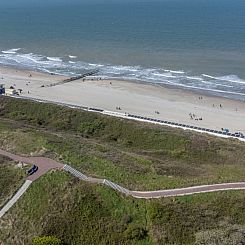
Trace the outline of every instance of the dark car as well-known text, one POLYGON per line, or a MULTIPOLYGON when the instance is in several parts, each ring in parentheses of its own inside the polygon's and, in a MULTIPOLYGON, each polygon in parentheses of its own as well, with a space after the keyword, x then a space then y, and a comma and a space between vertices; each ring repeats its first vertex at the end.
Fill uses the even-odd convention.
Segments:
POLYGON ((32 168, 27 171, 27 174, 30 175, 35 174, 33 173, 37 172, 38 168, 36 165, 33 165, 32 168))

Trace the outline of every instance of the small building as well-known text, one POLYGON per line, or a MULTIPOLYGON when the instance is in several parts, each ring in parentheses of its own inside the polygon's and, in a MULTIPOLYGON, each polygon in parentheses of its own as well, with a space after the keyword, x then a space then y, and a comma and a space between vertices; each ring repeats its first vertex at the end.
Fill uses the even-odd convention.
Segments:
POLYGON ((7 89, 5 89, 5 95, 18 95, 18 93, 15 89, 11 88, 7 89))
POLYGON ((0 84, 0 95, 5 94, 5 85, 4 84, 0 84))

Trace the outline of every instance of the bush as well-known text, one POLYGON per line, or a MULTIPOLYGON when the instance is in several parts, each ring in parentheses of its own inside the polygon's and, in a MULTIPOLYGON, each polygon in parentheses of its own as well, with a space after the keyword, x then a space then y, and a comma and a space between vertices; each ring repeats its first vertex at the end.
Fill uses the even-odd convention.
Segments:
POLYGON ((92 122, 81 122, 79 129, 79 133, 80 132, 86 135, 93 135, 101 131, 105 128, 105 126, 102 121, 98 120, 100 119, 96 119, 92 122))
POLYGON ((231 225, 229 224, 224 227, 219 228, 205 231, 201 231, 196 234, 196 245, 203 245, 207 244, 212 245, 228 245, 232 244, 234 245, 245 244, 245 227, 243 226, 235 225, 231 225))
POLYGON ((146 230, 143 228, 137 225, 129 225, 127 231, 126 229, 125 234, 128 239, 135 240, 142 240, 146 238, 147 236, 147 230, 146 230))
POLYGON ((32 245, 61 245, 63 244, 61 240, 53 236, 45 236, 41 237, 37 237, 33 239, 32 245))

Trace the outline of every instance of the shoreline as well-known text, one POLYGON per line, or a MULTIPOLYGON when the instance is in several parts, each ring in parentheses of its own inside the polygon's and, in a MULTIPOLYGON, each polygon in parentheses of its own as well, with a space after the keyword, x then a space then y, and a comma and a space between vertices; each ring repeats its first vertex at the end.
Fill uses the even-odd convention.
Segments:
POLYGON ((116 79, 102 79, 105 81, 121 81, 130 82, 128 83, 144 84, 156 87, 169 89, 170 90, 175 90, 186 93, 195 94, 199 96, 204 96, 212 98, 216 98, 225 99, 232 101, 234 101, 245 102, 245 97, 244 100, 240 99, 232 98, 224 96, 220 96, 217 94, 205 92, 207 90, 203 89, 203 90, 199 88, 195 89, 189 89, 185 87, 181 88, 182 87, 178 86, 167 84, 152 83, 141 80, 120 79, 114 78, 116 79))
POLYGON ((52 75, 48 73, 41 73, 36 71, 22 70, 5 67, 0 66, 0 81, 8 87, 15 85, 16 89, 23 89, 22 95, 28 97, 34 97, 38 99, 43 99, 83 106, 99 108, 110 111, 116 111, 124 113, 130 113, 147 117, 155 118, 172 121, 179 123, 190 124, 194 126, 203 127, 219 130, 226 127, 231 133, 238 132, 245 134, 245 103, 241 101, 220 97, 205 95, 177 88, 172 88, 141 82, 118 80, 101 80, 90 78, 82 79, 52 87, 40 87, 43 85, 59 82, 65 79, 65 76, 57 75, 52 75), (30 73, 33 75, 29 78, 30 73))
MULTIPOLYGON (((245 102, 245 94, 241 93, 236 94, 233 92, 226 91, 222 91, 206 88, 197 87, 193 86, 181 86, 181 84, 177 85, 155 82, 150 82, 145 80, 135 79, 129 79, 121 77, 122 78, 115 78, 105 77, 107 78, 103 78, 103 80, 108 81, 112 80, 115 81, 122 81, 135 83, 140 84, 148 84, 152 86, 156 86, 165 88, 169 89, 173 89, 180 90, 180 91, 193 93, 202 96, 214 97, 228 99, 236 101, 240 101, 245 102), (229 95, 234 95, 232 96, 229 95)), ((2 68, 21 71, 36 72, 36 73, 52 75, 58 76, 66 78, 70 78, 71 76, 72 75, 62 74, 46 70, 36 69, 31 69, 23 67, 16 65, 10 65, 0 64, 0 69, 2 68)), ((103 77, 103 75, 99 76, 94 75, 96 76, 90 76, 95 78, 95 79, 99 77, 103 77)), ((80 76, 79 75, 79 74, 75 75, 72 76, 80 76)))

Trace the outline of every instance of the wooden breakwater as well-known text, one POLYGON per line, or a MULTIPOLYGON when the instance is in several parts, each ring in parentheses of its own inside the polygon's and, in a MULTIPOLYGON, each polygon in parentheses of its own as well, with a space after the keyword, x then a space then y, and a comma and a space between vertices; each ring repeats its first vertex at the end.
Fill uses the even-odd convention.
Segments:
POLYGON ((90 71, 85 73, 78 76, 73 77, 66 79, 62 81, 56 82, 58 83, 54 83, 44 86, 46 87, 50 87, 60 85, 74 81, 84 78, 88 76, 91 76, 96 74, 100 71, 98 70, 92 70, 94 71, 90 71))

